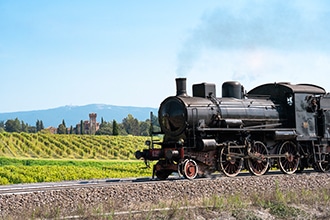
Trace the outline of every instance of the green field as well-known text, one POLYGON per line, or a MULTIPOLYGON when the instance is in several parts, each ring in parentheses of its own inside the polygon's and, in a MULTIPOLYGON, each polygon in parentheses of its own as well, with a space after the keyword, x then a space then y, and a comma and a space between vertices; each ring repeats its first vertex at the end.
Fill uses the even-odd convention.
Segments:
POLYGON ((152 168, 146 168, 145 164, 141 161, 114 161, 80 160, 55 160, 33 159, 18 159, 0 158, 0 185, 7 184, 29 183, 40 182, 51 182, 69 180, 79 180, 111 178, 138 177, 147 176, 151 176, 152 168))
POLYGON ((0 134, 0 157, 23 158, 54 159, 85 159, 108 160, 130 160, 135 159, 134 152, 138 149, 143 149, 145 141, 149 137, 135 136, 114 136, 100 135, 102 136, 94 135, 70 135, 60 134, 38 133, 10 133, 4 132, 0 134))
POLYGON ((133 136, 112 136, 78 135, 59 135, 39 133, 34 134, 24 133, 5 133, 0 133, 0 184, 10 184, 40 182, 48 182, 70 180, 82 180, 100 178, 117 178, 134 177, 151 176, 152 172, 152 168, 146 168, 144 162, 136 160, 134 154, 135 150, 140 150, 146 147, 144 143, 147 137, 133 136))

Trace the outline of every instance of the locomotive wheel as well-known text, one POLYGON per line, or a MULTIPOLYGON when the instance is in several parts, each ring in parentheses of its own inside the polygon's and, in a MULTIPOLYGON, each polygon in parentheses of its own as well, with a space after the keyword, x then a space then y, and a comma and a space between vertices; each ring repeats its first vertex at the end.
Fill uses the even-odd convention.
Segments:
POLYGON ((157 178, 160 180, 164 180, 168 178, 168 176, 173 172, 170 170, 158 170, 157 172, 156 170, 156 174, 155 172, 157 178))
POLYGON ((247 164, 249 172, 254 175, 259 176, 260 176, 266 173, 269 169, 269 159, 267 158, 268 152, 267 147, 262 142, 258 141, 256 141, 251 147, 250 153, 248 154, 252 157, 247 159, 247 164))
POLYGON ((195 178, 196 178, 196 177, 198 173, 198 167, 197 163, 193 160, 189 159, 190 160, 186 160, 183 165, 182 173, 184 177, 191 180, 195 178))
POLYGON ((330 171, 330 156, 328 153, 327 155, 323 155, 324 157, 322 161, 315 163, 314 167, 313 165, 314 169, 315 170, 321 172, 326 172, 330 171))
POLYGON ((313 167, 315 171, 322 172, 328 172, 330 169, 330 154, 327 154, 316 152, 316 162, 314 162, 313 167))
POLYGON ((286 174, 293 174, 297 169, 299 164, 300 158, 298 155, 298 152, 297 147, 294 143, 290 141, 287 141, 283 143, 279 149, 279 154, 281 155, 285 155, 285 157, 281 157, 278 159, 278 163, 281 171, 286 174))
MULTIPOLYGON (((237 176, 241 170, 243 165, 243 160, 240 158, 236 157, 232 157, 228 152, 228 148, 227 147, 223 147, 225 148, 222 148, 220 154, 220 158, 219 165, 220 169, 226 176, 231 177, 237 176)), ((231 152, 229 153, 241 154, 241 149, 235 148, 236 149, 231 149, 231 152)))
POLYGON ((330 171, 330 164, 328 162, 324 161, 325 162, 320 162, 316 163, 317 168, 316 171, 322 172, 326 172, 330 171))

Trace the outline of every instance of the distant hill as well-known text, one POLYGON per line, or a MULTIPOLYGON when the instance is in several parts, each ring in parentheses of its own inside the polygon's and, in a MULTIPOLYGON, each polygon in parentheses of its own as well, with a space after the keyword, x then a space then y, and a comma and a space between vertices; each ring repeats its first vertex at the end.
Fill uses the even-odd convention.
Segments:
POLYGON ((72 126, 79 124, 81 120, 89 120, 89 113, 97 113, 97 122, 100 122, 103 116, 104 121, 110 121, 115 120, 119 123, 130 114, 135 118, 136 118, 140 121, 144 121, 150 118, 150 114, 151 110, 157 116, 158 108, 142 107, 119 106, 100 104, 89 104, 91 105, 79 106, 66 106, 44 110, 25 111, 19 112, 4 113, 0 113, 0 121, 6 121, 9 119, 13 119, 17 118, 32 126, 35 126, 37 120, 42 120, 45 128, 50 126, 57 127, 60 123, 61 125, 63 118, 65 122, 67 127, 72 126))

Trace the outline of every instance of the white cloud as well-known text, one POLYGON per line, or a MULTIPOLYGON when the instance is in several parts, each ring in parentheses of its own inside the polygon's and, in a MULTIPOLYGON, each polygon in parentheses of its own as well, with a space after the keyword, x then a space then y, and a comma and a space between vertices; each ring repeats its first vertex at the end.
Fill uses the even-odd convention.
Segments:
MULTIPOLYGON (((217 84, 217 95, 221 96, 221 86, 224 81, 233 80, 239 81, 244 85, 245 89, 249 90, 260 84, 278 82, 290 82, 294 84, 303 83, 307 83, 316 84, 323 87, 327 90, 330 90, 330 83, 328 79, 330 67, 330 55, 325 53, 317 52, 287 52, 278 50, 264 49, 257 49, 255 50, 234 50, 228 51, 206 50, 202 53, 200 59, 196 60, 191 71, 187 76, 189 85, 196 83, 205 82, 217 84)), ((191 88, 188 87, 188 92, 191 92, 191 88)))
POLYGON ((239 1, 235 7, 231 4, 225 4, 211 13, 205 14, 200 24, 187 39, 178 55, 178 62, 177 75, 190 77, 201 75, 206 79, 214 79, 218 82, 226 79, 243 80, 249 87, 259 83, 276 81, 309 82, 323 84, 328 82, 319 79, 324 79, 329 68, 330 30, 329 15, 330 8, 325 1, 309 1, 308 3, 299 1, 239 1))

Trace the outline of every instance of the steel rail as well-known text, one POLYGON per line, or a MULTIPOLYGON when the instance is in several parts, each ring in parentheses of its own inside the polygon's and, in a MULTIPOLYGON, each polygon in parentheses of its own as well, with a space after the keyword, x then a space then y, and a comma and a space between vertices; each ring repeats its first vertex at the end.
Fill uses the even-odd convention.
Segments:
MULTIPOLYGON (((144 184, 161 182, 176 181, 201 181, 210 179, 231 178, 222 174, 216 173, 206 177, 202 178, 198 178, 191 180, 185 179, 181 177, 176 175, 172 175, 166 180, 159 180, 146 177, 136 178, 110 179, 104 179, 82 180, 74 181, 52 182, 34 183, 22 184, 4 185, 0 185, 0 195, 26 194, 31 193, 38 192, 51 191, 55 191, 67 189, 81 188, 90 187, 98 187, 115 185, 126 184, 144 184)), ((269 172, 257 178, 261 178, 264 176, 272 176, 287 175, 278 170, 270 170, 269 172)), ((305 171, 301 173, 295 173, 291 175, 297 175, 306 174, 311 175, 315 174, 316 175, 320 173, 314 171, 311 169, 305 171)), ((244 178, 247 176, 253 176, 247 171, 243 171, 237 176, 232 178, 244 178)))

